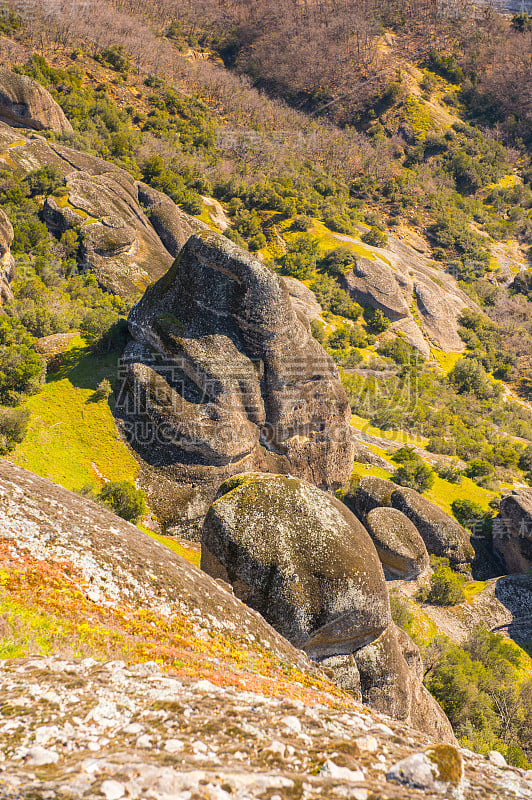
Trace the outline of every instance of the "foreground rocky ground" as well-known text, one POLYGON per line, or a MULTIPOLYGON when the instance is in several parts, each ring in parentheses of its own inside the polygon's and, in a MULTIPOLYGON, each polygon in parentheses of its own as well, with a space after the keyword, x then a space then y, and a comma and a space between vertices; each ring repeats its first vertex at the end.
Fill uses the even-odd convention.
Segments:
POLYGON ((183 680, 162 671, 154 662, 129 666, 122 661, 98 662, 90 658, 81 660, 35 657, 0 663, 0 798, 7 798, 128 798, 152 798, 177 800, 239 798, 350 798, 356 800, 451 797, 476 798, 532 798, 532 774, 497 765, 481 757, 444 745, 431 750, 427 738, 409 728, 361 707, 350 710, 269 697, 257 693, 220 687, 206 680, 183 680))

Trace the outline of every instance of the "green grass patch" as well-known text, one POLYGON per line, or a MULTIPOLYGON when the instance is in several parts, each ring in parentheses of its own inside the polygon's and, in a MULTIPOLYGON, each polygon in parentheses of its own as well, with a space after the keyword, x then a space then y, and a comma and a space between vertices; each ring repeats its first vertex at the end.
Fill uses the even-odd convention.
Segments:
POLYGON ((140 524, 137 527, 156 541, 162 544, 188 561, 198 567, 200 566, 201 554, 200 548, 189 546, 180 541, 176 540, 175 538, 155 533, 144 526, 140 524))
POLYGON ((112 481, 135 480, 139 467, 118 433, 109 401, 93 402, 92 396, 99 382, 106 377, 114 386, 117 375, 117 353, 101 358, 96 358, 81 338, 75 338, 66 352, 63 365, 57 373, 49 376, 41 391, 27 400, 25 404, 31 414, 26 438, 9 456, 13 462, 71 490, 79 490, 83 485, 101 486, 104 478, 112 481))
POLYGON ((485 581, 472 581, 464 585, 463 589, 465 596, 467 602, 470 602, 483 591, 489 585, 490 581, 489 580, 485 581))
POLYGON ((434 350, 430 353, 442 371, 446 375, 452 370, 456 363, 462 355, 461 353, 455 353, 453 352, 449 353, 439 350, 434 350))
POLYGON ((496 493, 480 487, 470 479, 463 477, 461 484, 454 484, 444 480, 436 474, 433 487, 423 494, 427 499, 435 503, 443 510, 447 513, 452 516, 451 503, 457 499, 466 499, 471 500, 479 504, 485 511, 489 511, 489 501, 496 497, 496 493))

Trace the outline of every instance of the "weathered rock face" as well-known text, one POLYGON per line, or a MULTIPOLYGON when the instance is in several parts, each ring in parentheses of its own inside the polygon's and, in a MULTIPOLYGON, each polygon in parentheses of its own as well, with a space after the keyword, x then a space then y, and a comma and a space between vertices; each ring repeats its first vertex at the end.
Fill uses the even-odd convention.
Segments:
POLYGON ((373 476, 361 477, 353 492, 349 491, 342 500, 365 525, 368 513, 373 509, 380 507, 391 507, 391 495, 397 487, 397 484, 387 480, 373 476))
POLYGON ((66 183, 63 196, 50 195, 44 204, 43 215, 49 230, 58 235, 71 228, 79 234, 81 244, 78 259, 82 268, 92 270, 102 287, 127 299, 140 297, 147 286, 159 278, 169 269, 179 248, 193 231, 206 228, 203 223, 183 213, 169 198, 135 181, 127 172, 104 160, 54 142, 49 142, 37 134, 25 136, 0 122, 0 163, 4 169, 16 168, 22 172, 29 172, 44 165, 53 166, 64 175, 66 183), (153 225, 142 206, 153 206, 153 225), (171 253, 166 249, 165 242, 172 248, 171 253))
POLYGON ((12 226, 7 216, 3 210, 0 210, 0 306, 14 298, 10 286, 15 274, 15 263, 10 250, 14 234, 12 226))
POLYGON ((16 127, 31 128, 37 130, 49 129, 61 133, 72 131, 72 127, 60 107, 43 87, 29 77, 5 70, 0 70, 0 120, 16 127))
POLYGON ((362 304, 382 310, 390 319, 395 320, 409 316, 409 309, 400 287, 392 270, 382 261, 372 261, 366 258, 358 258, 355 268, 345 277, 345 285, 353 299, 362 304))
POLYGON ((202 568, 215 578, 221 578, 232 585, 237 596, 260 613, 295 646, 303 649, 314 659, 349 654, 376 638, 391 622, 387 591, 381 565, 367 532, 343 504, 311 485, 293 478, 255 474, 247 474, 225 481, 208 513, 202 531, 202 568))
POLYGON ((293 644, 321 663, 332 674, 340 686, 372 705, 404 721, 414 719, 421 730, 437 730, 439 738, 454 742, 450 724, 437 704, 422 687, 422 666, 418 650, 406 634, 399 632, 391 622, 387 589, 377 553, 366 530, 343 504, 314 487, 292 477, 248 474, 234 477, 223 484, 205 520, 202 535, 202 568, 214 577, 229 582, 238 597, 258 611, 293 644))
POLYGON ((458 319, 465 304, 458 298, 445 292, 433 281, 425 277, 417 280, 414 288, 417 307, 429 339, 446 351, 459 351, 463 349, 463 342, 458 333, 458 319))
POLYGON ((311 335, 308 325, 295 314, 283 282, 268 268, 222 236, 210 232, 191 236, 171 270, 149 290, 130 313, 129 324, 134 341, 124 353, 126 367, 118 411, 124 421, 124 431, 142 461, 151 503, 167 526, 176 526, 182 534, 200 525, 221 482, 233 474, 254 471, 294 474, 323 487, 338 487, 349 477, 354 452, 349 431, 350 410, 335 364, 311 335))
POLYGON ((441 557, 448 558, 452 566, 459 569, 463 569, 473 560, 474 551, 470 542, 470 536, 462 526, 434 504, 427 500, 414 490, 397 486, 391 496, 391 503, 393 507, 403 512, 413 523, 423 539, 429 553, 441 557))
POLYGON ((286 276, 283 280, 289 293, 292 305, 296 311, 301 314, 309 320, 318 319, 322 313, 322 309, 316 298, 315 293, 300 281, 294 278, 286 276))
POLYGON ((493 546, 496 553, 502 560, 509 573, 524 573, 532 567, 532 489, 520 489, 502 498, 499 517, 495 520, 493 528, 493 546))
POLYGON ((449 721, 439 706, 422 684, 423 668, 419 650, 406 633, 392 624, 378 638, 354 654, 360 678, 360 684, 363 701, 380 711, 384 709, 393 717, 407 721, 419 729, 426 731, 433 730, 436 740, 454 742, 455 738, 449 721))
POLYGON ((171 198, 143 183, 138 183, 138 198, 141 204, 148 209, 150 214, 149 218, 162 243, 171 255, 175 258, 191 235, 201 231, 210 231, 209 227, 203 222, 181 211, 171 198))
POLYGON ((375 508, 367 514, 366 527, 373 541, 386 574, 405 580, 414 579, 427 570, 429 566, 429 556, 424 542, 414 524, 401 512, 392 508, 375 508))
POLYGON ((139 206, 137 188, 133 179, 125 173, 116 172, 93 175, 83 171, 70 173, 66 179, 65 197, 48 196, 43 213, 49 228, 61 231, 71 228, 78 230, 81 238, 81 264, 95 273, 101 285, 111 292, 125 296, 138 296, 152 280, 164 273, 172 263, 172 259, 139 206))

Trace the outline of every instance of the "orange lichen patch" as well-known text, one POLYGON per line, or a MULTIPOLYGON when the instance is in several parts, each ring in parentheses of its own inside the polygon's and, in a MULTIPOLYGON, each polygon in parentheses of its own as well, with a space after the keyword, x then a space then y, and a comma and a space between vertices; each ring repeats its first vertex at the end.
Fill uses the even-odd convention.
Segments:
POLYGON ((308 705, 322 704, 337 708, 357 707, 355 701, 321 676, 303 673, 270 653, 257 641, 251 641, 236 632, 230 635, 201 625, 176 606, 168 616, 125 602, 114 603, 93 601, 91 587, 69 561, 45 561, 16 551, 12 541, 0 537, 0 612, 7 624, 9 638, 19 637, 18 650, 9 649, 9 655, 23 656, 36 651, 48 653, 55 650, 68 651, 75 656, 91 655, 97 658, 120 658, 129 663, 153 660, 183 679, 206 678, 215 685, 260 693, 266 696, 299 700, 308 705), (31 628, 35 636, 26 635, 31 628))

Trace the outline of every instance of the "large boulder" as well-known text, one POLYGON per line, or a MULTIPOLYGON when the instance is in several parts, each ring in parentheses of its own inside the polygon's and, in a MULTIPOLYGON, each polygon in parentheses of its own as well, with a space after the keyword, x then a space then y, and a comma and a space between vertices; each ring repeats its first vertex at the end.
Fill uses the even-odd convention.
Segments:
POLYGON ((437 733, 438 738, 454 742, 451 727, 439 706, 422 686, 423 670, 418 650, 406 634, 397 630, 391 620, 387 589, 378 555, 366 530, 351 512, 335 498, 300 480, 278 475, 248 474, 234 477, 223 484, 205 520, 203 528, 201 566, 213 577, 230 583, 237 596, 260 613, 288 640, 322 665, 340 686, 371 705, 407 722, 414 721, 420 729, 437 733))
POLYGON ((373 261, 367 258, 357 258, 356 264, 352 271, 345 277, 345 287, 353 299, 362 304, 381 310, 392 320, 402 319, 409 316, 409 307, 394 273, 386 263, 379 259, 373 261))
POLYGON ((495 552, 502 560, 508 572, 513 573, 526 573, 532 566, 532 489, 519 489, 503 497, 500 506, 500 513, 493 525, 493 545, 495 552))
POLYGON ((342 498, 344 502, 365 525, 368 513, 373 509, 381 507, 390 507, 392 493, 396 490, 397 486, 395 483, 375 476, 367 476, 359 479, 357 483, 351 488, 347 492, 342 498))
POLYGON ((448 292, 433 280, 425 277, 416 280, 414 289, 416 304, 422 321, 423 327, 431 342, 447 352, 459 352, 464 350, 465 345, 458 332, 460 315, 465 306, 463 300, 448 292))
POLYGON ((284 282, 266 266, 222 236, 211 232, 192 235, 170 271, 147 291, 128 316, 133 341, 124 352, 124 378, 117 406, 126 436, 140 458, 143 479, 152 504, 167 526, 191 535, 197 532, 221 482, 232 475, 251 471, 291 473, 324 488, 337 488, 348 479, 353 462, 349 404, 335 364, 313 337, 307 323, 294 312, 284 282))
POLYGON ((452 567, 463 570, 474 559, 474 552, 468 532, 456 521, 413 489, 397 486, 391 496, 391 505, 403 513, 411 520, 423 539, 429 553, 441 557, 448 558, 452 567))
POLYGON ((367 515, 366 522, 366 527, 372 539, 386 574, 392 577, 407 580, 413 579, 424 573, 429 568, 429 556, 424 542, 417 529, 408 517, 396 509, 383 507, 371 510, 367 515))
POLYGON ((0 120, 14 127, 31 128, 35 130, 49 129, 61 133, 72 131, 72 127, 61 108, 47 91, 34 80, 26 76, 2 69, 0 73, 0 120))
POLYGON ((306 482, 280 475, 248 474, 233 477, 223 484, 205 519, 202 534, 201 567, 215 578, 221 578, 232 585, 237 596, 260 613, 289 641, 315 659, 351 653, 378 637, 391 623, 389 602, 382 568, 370 538, 361 524, 342 503, 306 482))
POLYGON ((14 235, 12 226, 7 216, 4 211, 0 209, 0 306, 14 298, 10 286, 15 274, 15 262, 10 250, 14 235))

